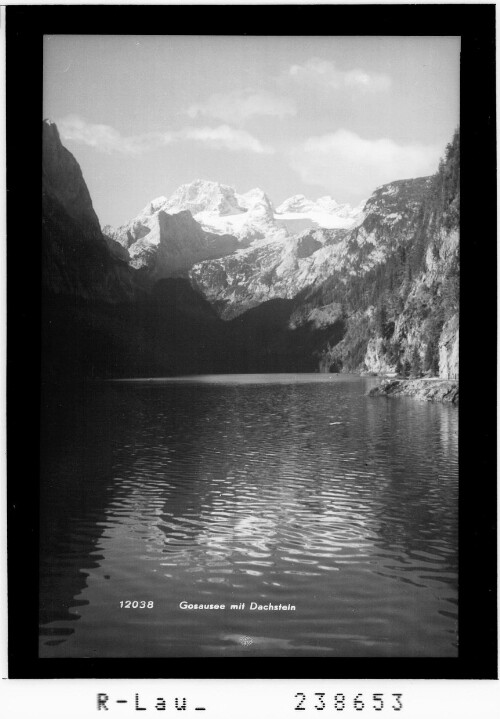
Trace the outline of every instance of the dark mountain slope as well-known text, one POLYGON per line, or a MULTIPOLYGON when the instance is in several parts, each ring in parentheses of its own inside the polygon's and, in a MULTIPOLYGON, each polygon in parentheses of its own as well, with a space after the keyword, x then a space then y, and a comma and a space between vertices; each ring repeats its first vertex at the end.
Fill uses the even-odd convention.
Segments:
POLYGON ((296 308, 296 304, 293 300, 273 299, 249 310, 227 323, 233 348, 233 355, 239 372, 318 372, 318 355, 326 345, 339 343, 345 331, 342 319, 325 327, 318 328, 311 322, 307 322, 296 328, 291 323, 291 318, 296 308))
POLYGON ((140 377, 211 373, 231 371, 232 358, 227 326, 215 316, 209 304, 192 290, 187 281, 182 279, 167 279, 162 281, 151 296, 134 302, 112 303, 74 298, 69 301, 65 296, 45 297, 44 322, 42 328, 42 355, 44 359, 44 376, 54 380, 59 378, 140 377))
POLYGON ((55 124, 43 122, 42 213, 42 375, 46 380, 77 379, 88 377, 139 376, 228 371, 232 357, 227 328, 204 298, 195 292, 186 280, 176 279, 163 280, 154 285, 149 278, 127 266, 109 238, 104 238, 79 166, 72 154, 62 146, 55 124))
POLYGON ((127 264, 113 256, 101 232, 98 220, 93 208, 90 196, 79 166, 72 154, 62 145, 55 125, 44 121, 42 129, 42 285, 45 292, 118 302, 136 297, 141 289, 127 264))

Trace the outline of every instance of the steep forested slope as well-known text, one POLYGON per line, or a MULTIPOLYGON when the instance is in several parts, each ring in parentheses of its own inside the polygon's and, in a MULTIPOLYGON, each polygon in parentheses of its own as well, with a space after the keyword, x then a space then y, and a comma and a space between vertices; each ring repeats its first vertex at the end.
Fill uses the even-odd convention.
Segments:
MULTIPOLYGON (((327 313, 328 308, 334 308, 334 320, 344 320, 346 331, 343 339, 335 345, 329 344, 318 354, 322 370, 343 371, 363 370, 378 372, 428 373, 451 378, 458 377, 459 250, 460 176, 460 136, 457 130, 435 175, 421 184, 421 200, 415 203, 414 191, 410 205, 399 192, 397 207, 385 207, 379 214, 371 212, 369 221, 378 232, 378 242, 384 224, 385 244, 392 249, 385 258, 365 273, 346 277, 344 273, 335 271, 319 286, 313 286, 296 298, 297 308, 294 321, 299 325, 311 320, 311 313, 327 313), (403 207, 407 215, 405 223, 401 228, 403 207)), ((378 190, 368 204, 379 202, 400 183, 393 183, 378 190)), ((360 259, 362 248, 356 249, 358 229, 351 236, 351 255, 360 259)))

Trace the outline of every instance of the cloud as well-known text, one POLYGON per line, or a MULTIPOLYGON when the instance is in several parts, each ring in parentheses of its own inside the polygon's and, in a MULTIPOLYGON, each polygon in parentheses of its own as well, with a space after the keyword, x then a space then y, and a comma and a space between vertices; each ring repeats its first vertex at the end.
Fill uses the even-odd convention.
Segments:
POLYGON ((215 128, 207 127, 197 128, 193 127, 182 130, 176 135, 181 139, 197 141, 218 149, 225 149, 233 151, 248 151, 256 153, 272 153, 275 151, 270 146, 264 145, 256 138, 246 131, 235 129, 227 125, 221 125, 215 128))
POLYGON ((132 155, 136 155, 159 146, 169 144, 174 139, 171 133, 149 133, 137 135, 125 136, 109 125, 88 123, 83 119, 75 115, 71 115, 56 121, 61 137, 66 140, 70 140, 93 147, 98 150, 107 153, 115 152, 132 155))
POLYGON ((418 144, 401 145, 389 139, 367 140, 348 130, 340 129, 333 133, 307 139, 289 153, 290 164, 305 183, 325 187, 338 200, 355 197, 360 199, 367 196, 378 186, 392 181, 431 174, 436 171, 438 162, 443 148, 418 144))
POLYGON ((316 58, 312 58, 302 65, 292 65, 289 69, 289 77, 296 82, 336 90, 344 88, 353 88, 365 92, 378 92, 390 90, 392 80, 389 75, 378 73, 373 73, 360 69, 355 69, 348 71, 338 70, 332 62, 316 58))
POLYGON ((273 148, 262 144, 257 138, 245 131, 233 128, 227 125, 221 125, 217 127, 186 127, 175 131, 148 133, 125 136, 109 125, 89 123, 74 114, 56 121, 61 137, 65 140, 71 140, 92 147, 101 152, 108 153, 119 153, 129 155, 138 155, 148 151, 180 141, 193 141, 210 147, 232 151, 247 151, 260 154, 274 152, 273 148))
POLYGON ((191 105, 187 111, 188 117, 195 118, 200 115, 221 119, 231 123, 239 124, 252 117, 259 116, 267 116, 281 118, 295 115, 297 111, 295 104, 291 99, 274 95, 266 92, 248 90, 237 90, 224 94, 213 94, 206 101, 191 105))

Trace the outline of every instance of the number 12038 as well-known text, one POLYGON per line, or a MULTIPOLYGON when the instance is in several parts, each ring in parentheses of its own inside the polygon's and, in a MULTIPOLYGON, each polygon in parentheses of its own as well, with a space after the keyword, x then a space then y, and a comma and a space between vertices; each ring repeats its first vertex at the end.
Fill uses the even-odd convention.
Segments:
POLYGON ((131 609, 129 608, 136 609, 143 609, 145 608, 150 609, 154 607, 154 602, 152 601, 140 600, 142 601, 136 600, 129 600, 123 601, 123 599, 120 603, 120 608, 131 609))

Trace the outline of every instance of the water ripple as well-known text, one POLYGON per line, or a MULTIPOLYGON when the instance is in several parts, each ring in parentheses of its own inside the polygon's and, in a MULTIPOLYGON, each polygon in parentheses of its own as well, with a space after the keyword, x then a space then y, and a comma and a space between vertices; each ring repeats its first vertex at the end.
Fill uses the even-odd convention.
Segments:
POLYGON ((48 527, 44 536, 41 575, 42 656, 107 656, 112 646, 117 656, 218 655, 232 652, 259 655, 330 654, 340 656, 456 656, 458 464, 456 408, 415 402, 375 402, 365 396, 366 380, 349 378, 323 380, 258 377, 116 384, 85 400, 85 409, 68 424, 67 417, 51 418, 64 441, 54 446, 44 493, 48 527), (245 610, 206 615, 179 611, 180 600, 195 601, 203 596, 204 601, 248 604, 245 610), (155 613, 115 612, 121 599, 154 599, 155 613), (296 605, 295 612, 248 611, 251 601, 296 605), (141 627, 140 643, 133 645, 126 623, 141 627), (65 607, 80 607, 76 625, 65 607), (79 455, 78 475, 74 477, 75 451, 79 455), (241 636, 251 637, 243 647, 241 636))

